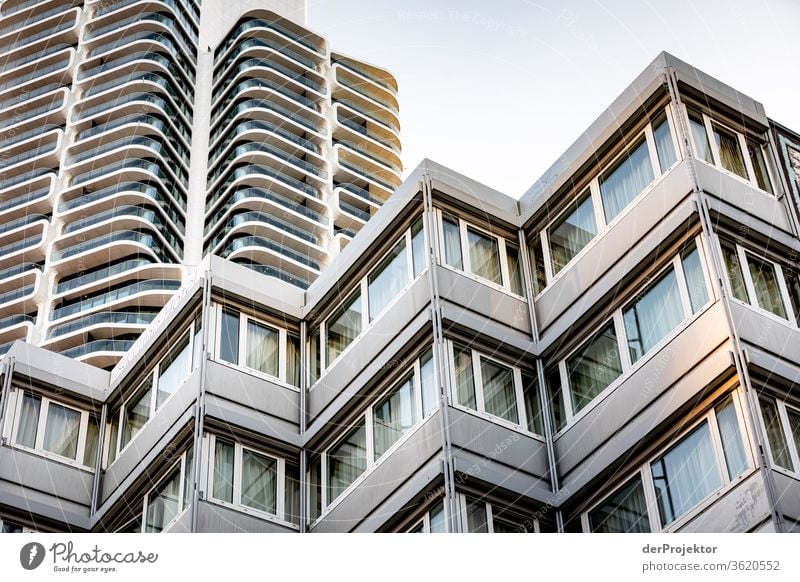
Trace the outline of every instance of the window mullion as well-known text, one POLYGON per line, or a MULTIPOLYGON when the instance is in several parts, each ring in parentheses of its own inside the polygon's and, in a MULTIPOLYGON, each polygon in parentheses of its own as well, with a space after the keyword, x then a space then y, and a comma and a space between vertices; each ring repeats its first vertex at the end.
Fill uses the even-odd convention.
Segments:
POLYGON ((756 294, 754 283, 753 283, 747 258, 746 253, 741 245, 735 244, 736 250, 739 260, 741 273, 748 293, 750 304, 756 307, 761 307, 756 294))
POLYGON ((688 286, 683 268, 682 258, 680 253, 673 258, 673 268, 675 272, 677 281, 679 294, 683 308, 684 314, 683 320, 688 319, 692 314, 691 300, 689 295, 688 286))
POLYGON ((320 370, 317 372, 320 377, 327 368, 327 337, 326 321, 320 322, 319 343, 317 347, 319 352, 320 366, 320 370))
POLYGON ((34 448, 39 450, 43 449, 44 433, 46 429, 46 422, 49 410, 50 400, 44 397, 41 397, 40 402, 40 410, 37 425, 37 432, 34 444, 34 448))
POLYGON ((782 300, 787 313, 787 317, 792 324, 798 321, 796 317, 788 289, 784 278, 782 266, 778 263, 774 263, 779 288, 782 300))
POLYGON ((706 131, 707 137, 711 150, 715 166, 723 168, 721 161, 718 144, 714 135, 713 127, 709 116, 705 114, 702 114, 706 131))
POLYGON ((632 363, 627 338, 626 332, 623 320, 622 309, 616 309, 613 314, 613 322, 615 330, 617 345, 619 351, 622 370, 622 374, 624 374, 632 368, 632 363))
POLYGON ((498 244, 498 248, 501 271, 501 280, 502 286, 508 290, 511 290, 511 280, 508 266, 506 246, 506 240, 502 237, 496 237, 498 244))
POLYGON ((686 156, 683 145, 679 137, 677 118, 673 109, 672 104, 666 104, 665 111, 668 125, 669 125, 672 142, 679 162, 684 159, 686 156))
POLYGON ((755 176, 755 173, 749 153, 748 149, 748 145, 744 135, 735 131, 745 165, 748 178, 748 180, 754 188, 760 189, 755 176))
POLYGON ((277 497, 276 502, 276 516, 281 519, 288 521, 287 517, 285 514, 285 492, 286 478, 285 459, 281 457, 277 457, 276 473, 277 484, 276 493, 277 497))
POLYGON ((640 472, 645 498, 651 532, 656 533, 662 531, 657 499, 650 469, 650 463, 649 461, 641 467, 640 472))
MULTIPOLYGON (((800 453, 797 449, 795 441, 789 420, 785 402, 779 399, 775 399, 781 424, 792 462, 795 473, 800 473, 800 453)), ((772 465, 775 465, 774 460, 772 465)))
POLYGON ((512 367, 515 389, 515 396, 517 401, 518 423, 521 427, 527 430, 527 421, 528 417, 523 394, 523 385, 521 371, 518 367, 512 367))
POLYGON ((361 329, 357 337, 362 335, 370 324, 369 315, 368 286, 368 276, 364 276, 360 282, 360 287, 361 317, 361 329))
POLYGON ((417 419, 423 419, 424 415, 422 400, 421 371, 420 360, 418 357, 414 364, 414 379, 413 377, 415 406, 417 413, 417 419))
MULTIPOLYGON (((727 463, 720 433, 717 421, 716 412, 713 408, 708 414, 707 421, 709 425, 713 449, 717 458, 717 466, 720 473, 722 483, 726 484, 730 482, 730 478, 728 474, 727 463)), ((739 430, 741 436, 741 426, 739 430)))
POLYGON ((246 356, 248 348, 247 341, 247 328, 250 317, 240 312, 239 317, 239 334, 237 362, 239 366, 247 366, 247 360, 246 356))
POLYGON ((595 217, 595 221, 598 231, 598 235, 592 238, 594 240, 607 229, 607 223, 600 193, 599 178, 595 177, 590 181, 589 186, 595 217))
POLYGON ((492 506, 489 502, 484 502, 486 515, 487 529, 488 533, 494 533, 494 520, 492 506))
POLYGON ((470 349, 473 371, 473 375, 475 387, 476 407, 478 411, 485 412, 485 404, 483 390, 484 389, 480 362, 481 355, 475 349, 470 349))
MULTIPOLYGON (((546 280, 548 286, 553 280, 554 274, 551 261, 551 257, 549 245, 549 238, 547 234, 547 229, 543 229, 539 233, 540 238, 545 270, 546 280)), ((535 271, 535 263, 532 267, 535 271)))
MULTIPOLYGON (((715 286, 711 283, 712 279, 707 262, 711 259, 711 253, 702 236, 697 236, 694 240, 700 256, 700 262, 702 273, 703 273, 705 286, 710 302, 715 302, 718 298, 715 286)), ((727 279, 727 275, 724 273, 723 278, 727 279)))
POLYGON ((458 220, 459 224, 460 243, 462 254, 462 263, 464 267, 464 271, 471 274, 473 273, 471 266, 467 229, 467 225, 465 221, 459 218, 458 220))
POLYGON ((370 470, 374 465, 375 458, 374 451, 374 429, 372 421, 373 415, 373 407, 370 405, 364 413, 364 420, 366 436, 366 452, 367 460, 365 472, 370 470))
POLYGON ((278 361, 279 365, 278 370, 278 377, 281 382, 287 382, 287 331, 279 327, 278 331, 279 335, 279 340, 278 361))
POLYGON ((322 454, 320 456, 320 474, 319 478, 320 484, 320 503, 321 509, 320 513, 324 512, 327 508, 328 504, 328 459, 328 452, 327 450, 322 454))
POLYGON ((235 505, 241 505, 241 472, 242 466, 243 448, 241 444, 235 443, 234 447, 233 472, 233 491, 232 500, 235 505))
POLYGON ((648 147, 649 156, 654 177, 660 177, 662 173, 659 160, 651 123, 648 123, 644 131, 645 137, 648 147))
POLYGON ((88 429, 89 415, 88 411, 80 411, 81 416, 76 455, 76 461, 82 465, 84 464, 85 450, 88 429))
POLYGON ((572 423, 574 417, 570 390, 566 365, 566 358, 559 360, 558 366, 561 383, 562 399, 564 403, 564 407, 566 419, 566 424, 568 425, 572 423))
POLYGON ((411 226, 406 231, 404 235, 406 253, 407 275, 406 286, 415 279, 414 268, 414 262, 412 241, 411 232, 411 226))

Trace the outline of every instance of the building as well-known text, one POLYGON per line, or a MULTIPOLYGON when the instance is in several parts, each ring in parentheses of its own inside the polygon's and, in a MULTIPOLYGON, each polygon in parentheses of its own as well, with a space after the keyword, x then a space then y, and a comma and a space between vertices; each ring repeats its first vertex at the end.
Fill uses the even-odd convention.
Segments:
POLYGON ((277 1, 172 0, 154 1, 7 0, 0 10, 0 352, 5 352, 14 340, 23 340, 106 369, 114 366, 207 253, 213 253, 306 288, 401 182, 397 83, 384 69, 332 51, 325 39, 305 28, 305 2, 277 1))
POLYGON ((792 134, 771 123, 760 103, 664 52, 654 60, 519 202, 427 160, 418 167, 306 289, 209 253, 115 366, 108 371, 28 343, 15 342, 3 360, 0 417, 0 519, 6 531, 499 532, 655 531, 714 532, 800 531, 800 328, 799 230, 781 150, 792 134))

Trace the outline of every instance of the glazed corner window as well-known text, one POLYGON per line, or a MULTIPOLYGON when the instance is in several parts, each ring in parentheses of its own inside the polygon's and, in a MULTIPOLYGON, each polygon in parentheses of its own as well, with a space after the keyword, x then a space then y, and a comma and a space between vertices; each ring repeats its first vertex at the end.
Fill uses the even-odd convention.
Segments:
POLYGON ((441 253, 445 264, 456 269, 467 272, 508 290, 517 295, 524 295, 522 274, 518 247, 505 239, 476 227, 446 212, 441 212, 442 240, 441 253))
POLYGON ((741 301, 755 306, 783 319, 798 323, 798 307, 800 307, 800 281, 796 272, 767 259, 756 256, 728 240, 720 239, 720 244, 733 297, 741 301))
POLYGON ((230 442, 216 436, 211 436, 211 466, 213 470, 210 476, 210 484, 211 498, 217 501, 271 515, 288 522, 299 523, 299 469, 297 465, 282 458, 263 453, 237 443, 230 442))
POLYGON ((248 368, 267 375, 299 388, 300 364, 299 358, 300 352, 299 337, 285 330, 255 319, 245 314, 225 308, 221 308, 219 318, 218 358, 223 361, 248 368))
POLYGON ((642 136, 639 141, 627 150, 611 169, 601 174, 599 181, 600 191, 604 209, 606 222, 611 222, 655 177, 646 139, 642 136))
POLYGON ((87 467, 95 468, 99 434, 98 419, 88 412, 62 404, 26 391, 17 390, 18 403, 14 442, 24 447, 49 453, 87 467))
POLYGON ((585 514, 585 526, 589 531, 611 533, 648 532, 664 528, 685 515, 725 485, 734 481, 750 467, 750 461, 744 446, 741 415, 735 395, 729 395, 663 453, 639 469, 634 477, 585 514))
POLYGON ((723 125, 710 117, 691 108, 687 108, 689 124, 697 158, 720 167, 746 180, 763 191, 773 193, 768 163, 763 144, 755 139, 723 125))
POLYGON ((524 374, 517 368, 503 364, 468 347, 452 342, 452 352, 457 403, 462 406, 500 418, 537 434, 542 435, 541 416, 537 382, 528 374, 524 374))
POLYGON ((152 489, 145 497, 144 518, 144 524, 143 531, 147 533, 159 533, 170 527, 182 512, 188 508, 190 496, 186 492, 190 482, 189 475, 192 466, 191 455, 191 449, 181 456, 180 460, 171 469, 167 476, 152 489))
POLYGON ((767 436, 771 457, 773 464, 789 471, 796 472, 800 469, 800 409, 790 406, 783 401, 762 395, 759 399, 759 406, 767 436))

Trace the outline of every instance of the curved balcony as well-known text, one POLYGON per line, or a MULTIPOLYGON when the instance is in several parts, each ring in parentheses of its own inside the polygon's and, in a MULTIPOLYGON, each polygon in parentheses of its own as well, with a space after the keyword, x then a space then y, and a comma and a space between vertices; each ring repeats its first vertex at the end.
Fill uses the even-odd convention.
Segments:
POLYGON ((246 260, 238 260, 234 259, 233 262, 240 264, 257 272, 286 282, 302 289, 307 289, 312 281, 311 280, 293 275, 277 267, 269 265, 264 265, 246 260))
POLYGON ((282 124, 287 120, 295 123, 309 131, 322 135, 327 135, 327 129, 321 124, 313 120, 271 100, 249 99, 238 104, 228 112, 224 120, 217 123, 211 134, 211 141, 213 145, 230 126, 232 121, 238 117, 243 117, 247 120, 270 120, 270 116, 277 114, 276 120, 282 124))
POLYGON ((385 150, 376 147, 369 142, 361 141, 355 141, 344 138, 334 138, 333 145, 335 146, 339 145, 367 159, 381 170, 387 170, 399 179, 401 179, 402 167, 394 162, 399 159, 395 156, 386 155, 385 150))
POLYGON ((103 369, 107 368, 116 364, 134 344, 136 340, 130 339, 101 339, 99 340, 93 340, 86 343, 60 352, 63 355, 103 369))
POLYGON ((0 154, 0 177, 8 173, 25 172, 39 168, 54 169, 58 167, 59 155, 59 148, 62 134, 59 130, 46 136, 30 139, 26 142, 10 147, 4 152, 0 154))
MULTIPOLYGON (((181 280, 155 280, 133 282, 88 298, 63 303, 51 311, 50 321, 57 321, 76 314, 100 308, 106 306, 132 300, 132 305, 139 307, 162 307, 181 285, 181 280)), ((122 305, 116 305, 117 309, 122 305)))
POLYGON ((12 136, 6 139, 0 141, 0 150, 3 150, 33 139, 41 137, 50 132, 60 132, 61 130, 60 126, 52 124, 36 127, 21 133, 16 133, 12 136))
POLYGON ((9 291, 0 292, 0 318, 8 318, 21 313, 35 313, 38 307, 35 297, 38 287, 38 278, 36 282, 19 287, 9 291))
POLYGON ((0 270, 0 289, 2 289, 7 285, 12 285, 18 287, 30 283, 29 278, 35 278, 35 274, 41 274, 41 263, 36 263, 27 262, 23 263, 18 263, 6 268, 0 270), (21 275, 22 282, 13 280, 21 275))
POLYGON ((13 0, 6 0, 0 8, 0 14, 3 18, 17 14, 29 9, 33 12, 35 10, 40 10, 47 7, 51 3, 59 2, 61 6, 67 5, 81 5, 84 3, 80 0, 24 0, 17 2, 13 0))
POLYGON ((112 335, 112 330, 121 329, 130 334, 131 327, 141 331, 154 320, 159 311, 154 309, 139 311, 112 311, 96 313, 61 324, 52 326, 48 331, 47 336, 48 340, 72 334, 81 331, 85 332, 94 327, 105 326, 107 334, 112 335))
POLYGON ((283 127, 267 121, 245 121, 234 126, 214 148, 208 158, 213 161, 208 166, 213 167, 226 148, 231 144, 237 141, 245 141, 262 142, 274 135, 308 152, 319 154, 321 149, 317 144, 310 140, 292 133, 283 127))
POLYGON ((99 20, 105 16, 113 13, 118 18, 125 15, 129 11, 124 9, 135 7, 135 9, 129 12, 140 13, 162 9, 166 6, 171 9, 171 11, 178 19, 186 29, 194 33, 196 43, 196 38, 200 14, 196 9, 192 2, 186 2, 190 7, 194 9, 191 13, 186 10, 184 3, 173 0, 121 0, 101 5, 94 11, 94 19, 99 20))
POLYGON ((0 131, 10 133, 12 129, 16 132, 23 132, 30 126, 35 124, 39 126, 52 124, 62 126, 66 120, 66 107, 68 100, 68 89, 62 88, 53 93, 49 93, 41 96, 35 100, 26 101, 24 106, 18 106, 0 111, 0 131))
POLYGON ((399 141, 399 136, 400 130, 399 123, 394 116, 390 114, 388 110, 382 107, 363 103, 350 98, 335 98, 333 105, 340 105, 368 119, 367 120, 376 124, 378 128, 391 132, 399 141))
POLYGON ((41 231, 37 233, 29 232, 28 227, 33 225, 27 225, 25 229, 7 237, 10 241, 3 241, 0 245, 0 269, 5 269, 13 266, 19 263, 23 260, 36 262, 44 260, 45 252, 43 245, 48 224, 47 221, 38 220, 32 224, 39 227, 41 231))
POLYGON ((194 55, 196 50, 197 38, 193 31, 188 31, 179 24, 179 20, 160 13, 153 12, 135 13, 120 19, 96 19, 88 23, 83 32, 81 43, 91 47, 90 51, 100 44, 111 42, 103 37, 114 34, 129 34, 139 27, 151 32, 155 24, 156 29, 162 29, 178 38, 180 45, 186 56, 194 55), (106 20, 112 20, 107 24, 102 24, 106 20))
MULTIPOLYGON (((163 98, 157 95, 139 92, 135 93, 126 93, 122 92, 113 101, 104 101, 76 112, 72 115, 71 124, 75 125, 79 123, 104 114, 110 114, 113 110, 116 117, 123 113, 126 109, 130 110, 128 114, 138 113, 143 115, 143 106, 153 109, 155 113, 160 113, 173 120, 178 131, 189 141, 190 137, 189 129, 191 125, 190 116, 191 112, 186 104, 174 108, 171 97, 169 103, 163 98)), ((94 118, 93 124, 104 123, 94 118)))
POLYGON ((356 92, 362 97, 387 109, 395 116, 399 114, 399 104, 395 96, 390 93, 389 91, 360 74, 356 73, 340 64, 334 66, 335 89, 337 84, 347 90, 356 92))
MULTIPOLYGON (((214 163, 215 170, 209 171, 209 183, 215 183, 231 166, 249 162, 255 162, 266 157, 272 158, 278 163, 278 167, 284 175, 291 176, 295 179, 310 177, 318 180, 322 186, 326 183, 328 176, 327 170, 287 151, 269 142, 258 143, 253 142, 239 145, 224 158, 214 163)), ((324 160, 317 159, 318 164, 324 164, 324 160)), ((299 189, 304 188, 291 183, 299 189)))
POLYGON ((300 253, 278 242, 260 236, 246 235, 240 238, 232 239, 221 249, 220 256, 231 260, 238 259, 260 264, 272 266, 301 279, 308 280, 315 278, 319 273, 321 268, 319 263, 300 253))
POLYGON ((334 148, 336 152, 336 159, 337 169, 335 174, 338 182, 352 182, 351 178, 340 179, 343 170, 359 179, 359 178, 386 189, 390 194, 403 182, 396 171, 390 170, 361 153, 345 147, 341 144, 337 144, 334 148))
POLYGON ((317 200, 322 208, 321 192, 310 184, 298 180, 284 173, 269 167, 251 164, 228 170, 227 177, 224 175, 219 179, 224 181, 215 187, 216 192, 210 197, 212 204, 225 193, 226 189, 235 184, 240 185, 250 185, 257 186, 265 181, 270 185, 270 189, 279 191, 283 195, 297 199, 317 200))
POLYGON ((55 178, 55 173, 50 170, 41 168, 0 180, 0 200, 11 200, 8 196, 10 193, 6 191, 22 186, 24 184, 30 190, 37 188, 39 182, 50 181, 50 188, 52 188, 55 178), (25 183, 32 182, 29 184, 25 183))
POLYGON ((396 98, 398 90, 397 82, 393 75, 387 71, 378 67, 359 61, 343 55, 334 53, 330 56, 332 64, 344 67, 350 71, 354 72, 371 82, 376 84, 385 89, 396 98))
POLYGON ((122 132, 124 128, 139 135, 151 133, 160 134, 176 143, 180 136, 182 146, 188 151, 188 143, 185 135, 179 133, 171 121, 167 121, 159 116, 151 114, 139 114, 135 113, 112 119, 107 122, 77 133, 75 137, 75 144, 72 149, 79 146, 84 146, 87 141, 95 137, 117 130, 122 132))
MULTIPOLYGON (((94 84, 83 92, 83 99, 87 100, 98 95, 117 88, 124 86, 126 91, 137 92, 148 92, 149 88, 156 87, 174 99, 182 98, 186 101, 190 101, 192 97, 189 98, 181 97, 180 93, 176 92, 173 76, 168 76, 161 72, 157 71, 156 72, 136 70, 102 83, 94 84)), ((191 96, 192 92, 187 92, 187 88, 181 88, 184 92, 191 96)))
POLYGON ((324 98, 326 93, 325 79, 320 76, 319 80, 311 79, 306 72, 294 70, 273 60, 262 58, 248 58, 226 72, 215 84, 212 101, 215 105, 214 109, 219 109, 217 103, 230 87, 237 83, 239 79, 256 77, 263 78, 265 74, 270 74, 273 80, 282 86, 294 87, 294 92, 311 90, 316 93, 315 97, 324 98))
POLYGON ((354 119, 344 116, 340 108, 336 108, 337 112, 336 124, 334 126, 334 137, 336 138, 343 134, 351 140, 353 136, 359 139, 368 138, 371 142, 388 149, 393 153, 396 160, 396 165, 402 166, 402 162, 400 158, 401 150, 400 140, 393 134, 382 128, 376 128, 376 125, 363 117, 364 121, 360 123, 354 119), (354 135, 352 131, 359 135, 354 135))
POLYGON ((0 37, 0 57, 13 51, 14 57, 21 57, 41 50, 44 42, 48 47, 59 43, 74 44, 77 40, 80 8, 71 9, 59 5, 57 13, 45 19, 21 28, 17 24, 12 25, 11 31, 4 36, 11 41, 3 43, 4 39, 0 37))
POLYGON ((83 256, 81 271, 82 270, 120 259, 133 254, 149 254, 160 262, 167 263, 173 262, 175 258, 166 252, 153 235, 144 232, 128 230, 121 230, 108 233, 61 248, 51 251, 50 259, 57 271, 66 274, 64 264, 68 259, 78 256, 83 256), (104 252, 98 253, 101 248, 104 252))
POLYGON ((84 270, 62 277, 54 285, 53 292, 54 298, 64 301, 128 282, 153 279, 176 279, 181 277, 181 267, 177 265, 158 263, 153 257, 141 254, 134 254, 115 261, 103 263, 96 267, 84 270))
MULTIPOLYGON (((32 81, 50 75, 54 72, 68 68, 72 62, 75 54, 75 49, 64 44, 60 44, 36 53, 26 55, 4 63, 0 67, 0 93, 4 92, 32 81)), ((18 103, 32 98, 30 90, 16 97, 18 103)))
POLYGON ((215 51, 215 59, 219 60, 246 32, 258 37, 258 29, 273 31, 290 42, 287 46, 301 47, 310 52, 310 58, 317 58, 325 56, 324 40, 297 25, 297 30, 292 30, 290 21, 285 21, 287 26, 275 20, 267 20, 262 18, 246 17, 228 34, 220 45, 215 51))
MULTIPOLYGON (((162 165, 154 161, 142 159, 124 159, 105 166, 79 174, 73 175, 70 185, 72 187, 103 179, 112 179, 111 174, 123 174, 113 176, 118 184, 122 180, 123 176, 141 174, 148 176, 153 179, 160 180, 167 190, 171 190, 179 182, 173 170, 179 170, 179 168, 169 168, 165 170, 162 165)), ((186 196, 185 191, 181 193, 184 200, 186 196)), ((125 178, 125 181, 136 181, 133 179, 125 178)), ((185 187, 185 181, 181 184, 185 187)))
POLYGON ((36 11, 26 14, 20 14, 9 16, 4 16, 2 22, 3 26, 0 29, 0 42, 5 41, 10 34, 17 34, 21 38, 23 35, 38 32, 52 25, 52 22, 44 22, 64 14, 73 7, 68 3, 60 3, 44 11, 36 11))
POLYGON ((62 238, 104 223, 113 221, 113 224, 106 225, 110 228, 130 230, 151 226, 178 257, 182 254, 183 243, 181 239, 176 233, 176 225, 164 221, 161 217, 161 211, 151 207, 122 205, 112 208, 66 224, 62 234, 62 238))
POLYGON ((36 315, 20 314, 19 313, 0 318, 0 349, 0 355, 4 355, 16 340, 25 341, 29 339, 30 332, 36 325, 36 315))
POLYGON ((17 195, 15 189, 10 189, 0 193, 0 216, 1 221, 11 220, 32 213, 40 213, 45 214, 51 211, 51 196, 54 192, 55 176, 54 172, 48 174, 18 190, 26 193, 17 195), (45 178, 48 183, 44 184, 45 178))
MULTIPOLYGON (((217 119, 232 101, 246 97, 258 97, 260 93, 269 92, 276 93, 285 98, 306 108, 317 114, 321 113, 321 102, 313 100, 298 92, 293 90, 278 75, 270 74, 273 78, 260 77, 243 80, 226 89, 225 97, 212 108, 211 119, 217 119)), ((249 72, 256 72, 251 69, 249 72)))
POLYGON ((227 68, 238 58, 244 53, 250 51, 256 53, 261 52, 257 49, 267 49, 269 55, 276 53, 289 60, 300 67, 314 71, 318 71, 319 67, 318 63, 291 49, 269 38, 251 38, 240 43, 226 56, 225 60, 216 64, 214 68, 213 83, 216 84, 223 76, 227 68))

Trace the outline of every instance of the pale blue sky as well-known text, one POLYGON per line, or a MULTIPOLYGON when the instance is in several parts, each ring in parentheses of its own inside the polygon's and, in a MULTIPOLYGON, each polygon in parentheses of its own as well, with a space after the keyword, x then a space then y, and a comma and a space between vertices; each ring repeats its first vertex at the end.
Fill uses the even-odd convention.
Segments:
POLYGON ((388 68, 399 81, 404 163, 408 172, 425 156, 518 198, 642 70, 664 49, 763 103, 770 118, 800 131, 800 51, 797 32, 800 21, 800 0, 551 0, 435 1, 409 0, 308 0, 308 25, 330 40, 332 48, 388 68))

